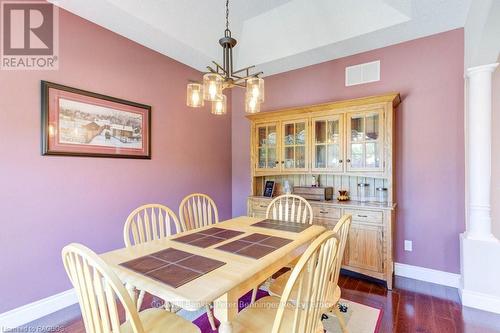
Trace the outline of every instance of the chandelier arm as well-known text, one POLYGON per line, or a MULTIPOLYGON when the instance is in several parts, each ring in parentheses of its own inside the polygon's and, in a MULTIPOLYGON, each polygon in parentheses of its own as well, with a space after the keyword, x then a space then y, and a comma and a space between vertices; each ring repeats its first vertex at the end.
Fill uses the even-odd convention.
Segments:
POLYGON ((244 68, 238 70, 234 72, 232 72, 233 75, 236 74, 240 73, 244 71, 247 71, 248 73, 248 70, 256 67, 257 66, 254 65, 244 68))

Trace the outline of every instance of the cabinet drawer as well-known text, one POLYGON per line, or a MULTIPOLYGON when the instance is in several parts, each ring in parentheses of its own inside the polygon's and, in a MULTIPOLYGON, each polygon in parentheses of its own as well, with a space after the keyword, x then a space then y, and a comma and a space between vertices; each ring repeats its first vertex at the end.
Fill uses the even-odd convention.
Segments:
POLYGON ((353 221, 363 222, 376 223, 382 223, 383 221, 383 212, 381 211, 359 210, 357 209, 346 209, 344 210, 345 214, 349 214, 353 216, 352 217, 353 221))
POLYGON ((339 208, 333 207, 326 205, 312 205, 313 213, 314 218, 323 219, 336 219, 338 220, 341 216, 341 212, 339 208))
POLYGON ((270 200, 265 200, 253 199, 251 202, 251 206, 253 210, 258 210, 263 211, 265 212, 270 202, 270 200))

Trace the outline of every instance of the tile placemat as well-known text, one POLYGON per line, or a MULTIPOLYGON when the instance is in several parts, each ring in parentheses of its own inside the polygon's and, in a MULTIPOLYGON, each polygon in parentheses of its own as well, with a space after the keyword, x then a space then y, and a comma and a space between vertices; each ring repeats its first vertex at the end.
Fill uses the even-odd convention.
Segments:
POLYGON ((193 254, 172 248, 167 249, 128 261, 120 264, 122 266, 138 273, 154 279, 166 284, 174 288, 177 288, 203 275, 226 264, 220 261, 193 254))
POLYGON ((237 254, 255 259, 259 259, 281 247, 293 241, 290 239, 266 235, 258 233, 254 233, 250 235, 217 247, 216 249, 237 254))
POLYGON ((244 233, 244 232, 225 229, 216 227, 211 228, 194 233, 176 238, 171 240, 183 243, 199 247, 204 248, 211 246, 240 235, 244 233))
POLYGON ((267 219, 262 221, 252 224, 252 226, 278 230, 299 233, 312 226, 310 225, 311 224, 280 221, 278 220, 267 219))

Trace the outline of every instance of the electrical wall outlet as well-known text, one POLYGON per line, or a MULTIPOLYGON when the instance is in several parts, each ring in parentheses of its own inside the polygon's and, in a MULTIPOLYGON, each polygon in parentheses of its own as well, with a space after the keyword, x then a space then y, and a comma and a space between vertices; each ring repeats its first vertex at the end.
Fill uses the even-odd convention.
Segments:
POLYGON ((412 251, 412 241, 410 240, 404 240, 404 250, 410 252, 412 251))

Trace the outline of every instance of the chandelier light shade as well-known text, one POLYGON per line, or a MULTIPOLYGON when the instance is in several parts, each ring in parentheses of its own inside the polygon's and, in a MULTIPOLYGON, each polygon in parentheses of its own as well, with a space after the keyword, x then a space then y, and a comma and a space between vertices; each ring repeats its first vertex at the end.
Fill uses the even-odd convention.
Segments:
POLYGON ((187 86, 187 106, 196 108, 203 107, 204 105, 203 89, 201 84, 197 83, 189 83, 187 86))
POLYGON ((234 71, 233 68, 233 49, 237 43, 236 39, 232 38, 229 28, 229 0, 226 0, 226 27, 223 37, 218 41, 223 49, 223 59, 222 66, 213 60, 214 67, 207 66, 208 72, 203 75, 203 83, 189 83, 187 89, 187 105, 191 107, 200 107, 204 105, 204 101, 208 101, 212 103, 211 108, 211 113, 217 115, 222 115, 227 113, 227 103, 226 96, 222 94, 224 89, 237 87, 246 89, 245 107, 246 113, 256 113, 260 111, 260 105, 264 100, 264 80, 258 76, 263 72, 249 73, 255 66, 248 67, 234 71))
POLYGON ((261 103, 258 99, 258 97, 256 97, 252 94, 245 93, 245 112, 251 114, 257 113, 260 112, 260 107, 261 103))
POLYGON ((227 98, 224 94, 220 94, 222 95, 219 95, 216 101, 212 102, 212 104, 211 113, 215 115, 225 115, 227 112, 227 98))
POLYGON ((213 73, 206 73, 203 77, 203 98, 208 101, 212 102, 217 101, 222 94, 223 86, 223 78, 219 74, 213 73))
POLYGON ((254 77, 256 78, 251 78, 247 80, 246 85, 246 94, 251 97, 256 99, 259 102, 264 102, 264 80, 258 77, 254 77))

